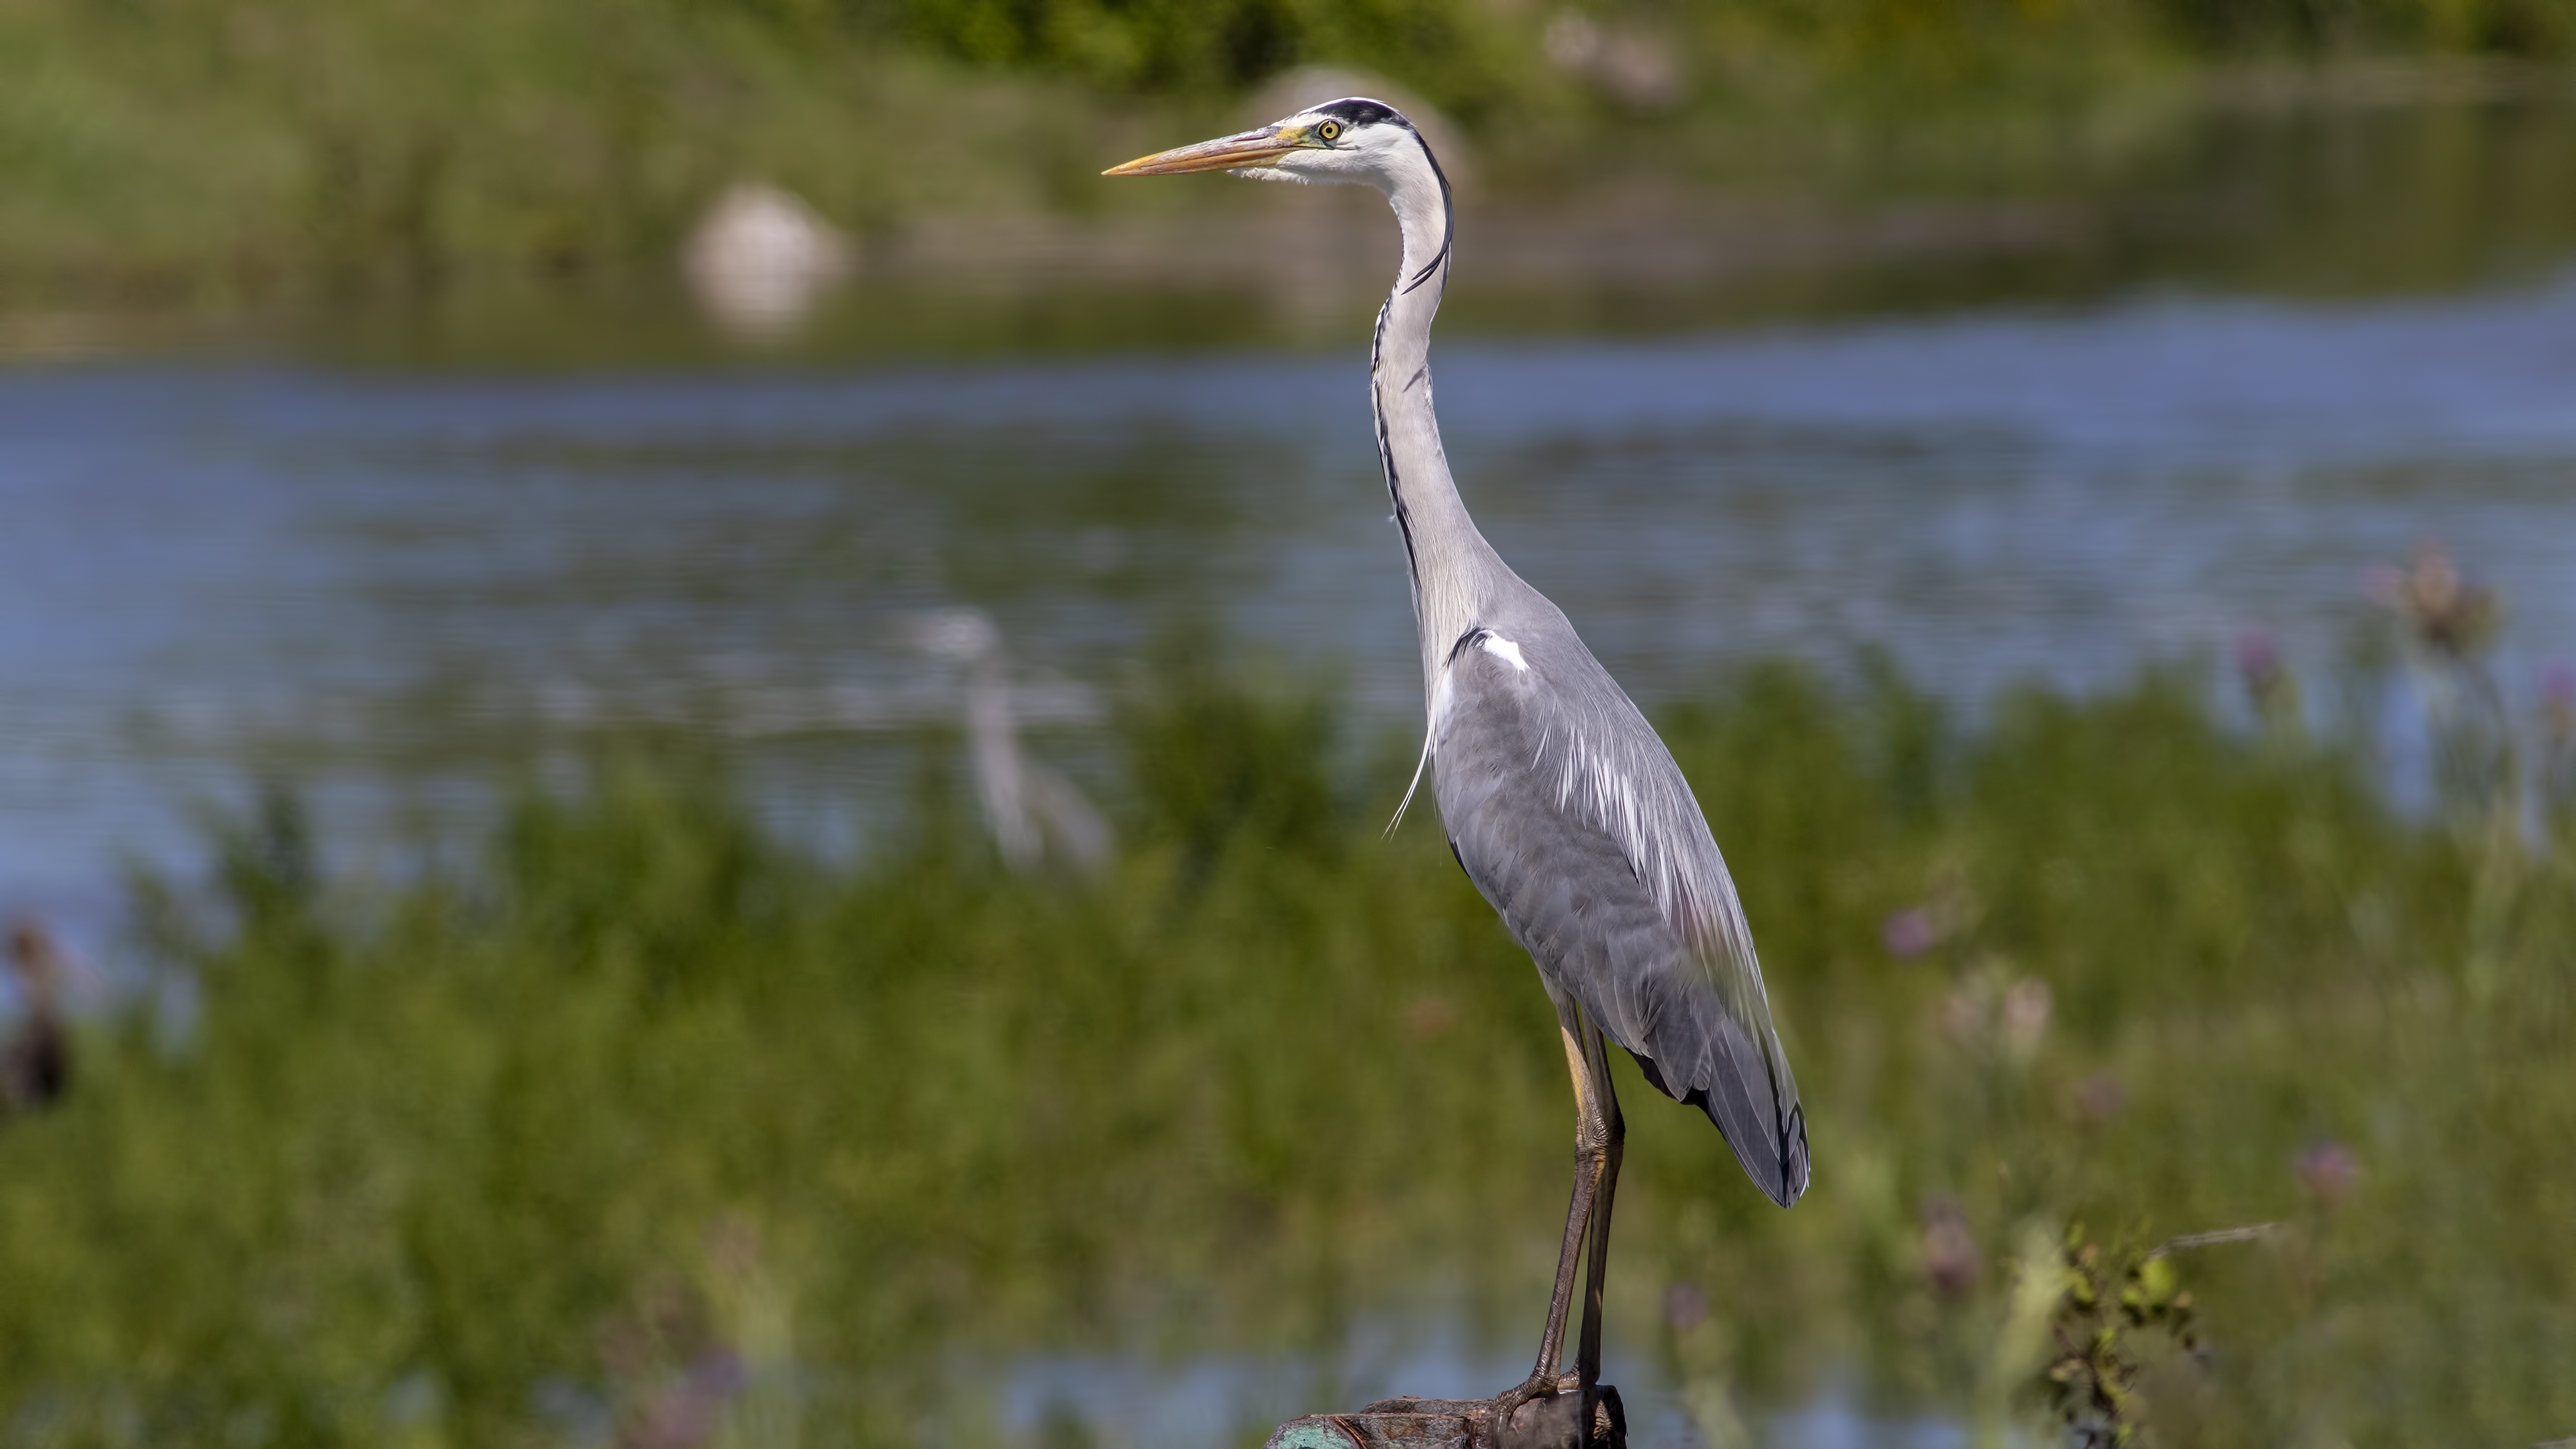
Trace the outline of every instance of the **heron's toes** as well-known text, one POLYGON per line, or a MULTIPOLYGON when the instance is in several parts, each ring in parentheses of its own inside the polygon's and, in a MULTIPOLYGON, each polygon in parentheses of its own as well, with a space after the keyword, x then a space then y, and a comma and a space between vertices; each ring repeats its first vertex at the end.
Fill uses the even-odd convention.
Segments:
POLYGON ((1498 1422, 1508 1424, 1521 1408, 1534 1400, 1564 1392, 1577 1391, 1580 1387, 1579 1376, 1573 1372, 1553 1377, 1537 1374, 1493 1399, 1498 1422))

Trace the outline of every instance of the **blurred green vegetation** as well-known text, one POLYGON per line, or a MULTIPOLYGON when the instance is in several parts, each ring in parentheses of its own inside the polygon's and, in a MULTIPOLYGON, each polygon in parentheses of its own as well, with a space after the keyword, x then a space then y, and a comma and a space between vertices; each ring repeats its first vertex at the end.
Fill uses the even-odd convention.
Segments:
POLYGON ((1495 184, 1549 190, 1601 174, 1687 170, 1759 151, 1780 176, 1850 168, 1944 134, 1960 154, 2072 144, 2158 87, 2224 65, 2363 57, 2501 57, 2555 64, 2576 46, 2572 0, 1743 0, 1731 5, 1454 0, 756 0, 462 0, 434 7, 392 0, 6 0, 0 17, 0 302, 91 299, 221 302, 322 288, 416 294, 464 273, 588 278, 643 266, 662 272, 686 223, 724 184, 750 175, 791 187, 864 239, 923 216, 1023 214, 1165 204, 1093 184, 1103 161, 1239 122, 1247 93, 1295 65, 1354 66, 1446 111, 1479 143, 1495 184))
MULTIPOLYGON (((671 754, 620 755, 579 791, 527 793, 488 839, 398 880, 324 877, 297 811, 281 800, 222 832, 211 892, 144 886, 149 985, 85 1027, 75 1092, 54 1112, 0 1124, 0 1440, 14 1444, 787 1443, 989 1439, 945 1397, 958 1365, 1081 1343, 1188 1352, 1334 1347, 1354 1316, 1465 1290, 1464 1312, 1509 1334, 1535 1328, 1568 1166, 1570 1105, 1533 971, 1440 849, 1428 812, 1378 838, 1410 751, 1352 749, 1324 698, 1173 668, 1123 714, 1122 847, 1098 880, 1005 873, 930 744, 909 825, 862 861, 832 863, 765 836, 721 773, 671 754)), ((2146 1354, 2140 1392, 2167 1441, 2256 1446, 2538 1441, 2576 1424, 2576 1180, 2563 1167, 2576 1127, 2576 853, 2566 834, 2499 825, 2481 785, 2417 816, 2383 803, 2364 750, 2310 739, 2264 673, 2265 728, 2250 737, 2172 675, 2099 699, 2017 694, 1972 730, 1876 667, 1845 681, 1757 668, 1661 721, 1734 863, 1812 1116, 1815 1189, 1785 1214, 1745 1184, 1716 1133, 1621 1070, 1633 1125, 1611 1298, 1616 1340, 1665 1354, 1712 1443, 1851 1364, 1870 1398, 1995 1426, 2034 1412, 2068 1226, 2137 1247, 2188 1231, 2278 1223, 2259 1239, 2176 1255, 2155 1291, 2190 1290, 2202 1356, 2146 1354)))

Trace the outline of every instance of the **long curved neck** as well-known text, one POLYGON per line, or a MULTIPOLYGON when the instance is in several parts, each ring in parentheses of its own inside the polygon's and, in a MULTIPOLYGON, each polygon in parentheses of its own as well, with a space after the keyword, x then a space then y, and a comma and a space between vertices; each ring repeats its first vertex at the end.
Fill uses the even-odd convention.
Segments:
POLYGON ((1489 591, 1514 577, 1478 531, 1456 490, 1438 433, 1428 360, 1429 334, 1450 269, 1453 216, 1446 182, 1426 146, 1416 146, 1418 164, 1408 159, 1393 168, 1384 188, 1402 229, 1403 260, 1394 289, 1379 313, 1372 351, 1372 398, 1382 467, 1408 557, 1427 690, 1432 689, 1452 641, 1477 622, 1489 591))

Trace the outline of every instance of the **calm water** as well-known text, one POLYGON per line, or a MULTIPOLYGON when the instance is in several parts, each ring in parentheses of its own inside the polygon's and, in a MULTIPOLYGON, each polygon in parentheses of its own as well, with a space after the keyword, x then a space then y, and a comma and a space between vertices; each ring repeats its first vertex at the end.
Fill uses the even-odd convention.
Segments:
MULTIPOLYGON (((1142 644, 1178 617, 1212 612, 1244 646, 1340 672, 1355 699, 1392 732, 1419 708, 1399 554, 1370 449, 1358 347, 1335 354, 1247 351, 839 371, 669 371, 509 377, 253 366, 105 366, 0 373, 0 896, 88 914, 121 852, 185 852, 192 807, 267 771, 303 780, 341 819, 381 824, 397 805, 471 804, 482 784, 590 730, 668 723, 725 739, 755 776, 808 800, 864 800, 954 702, 950 674, 906 645, 907 619, 965 605, 993 616, 1035 691, 1039 748, 1073 756, 1142 644)), ((1460 342, 1439 354, 1440 403, 1456 471, 1488 532, 1641 698, 1690 690, 1731 659, 1885 644, 1917 675, 1969 700, 2023 676, 2099 686, 2152 657, 2224 650, 2245 627, 2277 630, 2294 661, 2323 664, 2358 612, 2363 571, 2438 536, 2511 602, 2507 676, 2526 687, 2540 658, 2576 648, 2576 285, 2559 282, 2488 294, 2333 304, 2151 295, 2075 311, 2010 310, 1637 341, 1460 342)))

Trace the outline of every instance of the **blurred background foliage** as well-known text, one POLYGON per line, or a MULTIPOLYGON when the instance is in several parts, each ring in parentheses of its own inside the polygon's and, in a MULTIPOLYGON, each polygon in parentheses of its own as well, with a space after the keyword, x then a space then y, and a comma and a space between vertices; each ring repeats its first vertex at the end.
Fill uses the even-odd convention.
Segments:
MULTIPOLYGON (((901 836, 856 862, 794 849, 761 830, 726 777, 683 751, 605 750, 584 787, 529 791, 489 837, 394 878, 326 872, 288 796, 221 829, 211 886, 143 883, 150 978, 83 1029, 77 1089, 51 1112, 0 1124, 0 1439, 27 1444, 625 1443, 994 1442, 1001 1429, 944 1395, 959 1364, 1080 1338, 1170 1351, 1329 1349, 1359 1314, 1463 1290, 1485 1323, 1535 1321, 1567 1162, 1563 1073, 1531 969, 1442 851, 1427 811, 1380 840, 1409 742, 1339 739, 1329 695, 1171 664, 1123 712, 1122 850, 1094 881, 1005 872, 944 768, 954 744, 931 739, 901 836)), ((1872 1395, 1995 1430, 2034 1409, 2067 1226, 2138 1248, 2183 1232, 2261 1223, 2262 1237, 2180 1256, 2152 1282, 2193 1294, 2198 1350, 2140 1354, 2143 1391, 2170 1443, 2528 1442, 2576 1419, 2570 1257, 2576 847, 2563 806, 2537 829, 2492 771, 2412 813, 2384 801, 2365 741, 2316 739, 2289 712, 2250 732, 2170 674, 2093 699, 2016 694, 1971 726, 1869 662, 1837 681, 1800 666, 1752 668, 1661 721, 1735 865, 1812 1114, 1817 1186, 1791 1214, 1762 1202, 1707 1125, 1620 1072, 1633 1123, 1612 1304, 1621 1341, 1662 1357, 1713 1444, 1835 1362, 1867 1365, 1872 1395)), ((2561 730, 2514 779, 2557 779, 2572 743, 2561 730)), ((2453 731, 2452 747, 2503 760, 2497 735, 2453 731)))
POLYGON ((1605 176, 1754 168, 1802 180, 1886 164, 1891 152, 1938 150, 1974 171, 2002 154, 2097 143, 2223 73, 2379 60, 2556 66, 2576 43, 2576 7, 2563 0, 1756 0, 1551 6, 1534 0, 845 0, 460 0, 261 0, 8 0, 0 6, 0 298, 221 302, 315 287, 417 292, 460 273, 582 277, 668 263, 682 229, 723 185, 748 175, 789 187, 864 240, 926 215, 1023 215, 1185 204, 1089 183, 1104 162, 1243 121, 1247 95, 1293 67, 1353 67, 1445 112, 1474 141, 1492 185, 1542 193, 1605 176))

